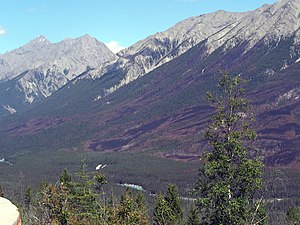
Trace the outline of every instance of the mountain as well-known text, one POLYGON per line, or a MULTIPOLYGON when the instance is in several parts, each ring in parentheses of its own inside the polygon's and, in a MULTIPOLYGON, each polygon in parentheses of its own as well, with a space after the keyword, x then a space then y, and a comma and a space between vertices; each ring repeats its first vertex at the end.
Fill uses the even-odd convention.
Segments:
POLYGON ((55 149, 72 149, 81 146, 84 150, 101 151, 149 151, 159 156, 181 160, 196 159, 207 146, 203 134, 212 111, 205 98, 206 91, 214 89, 218 80, 219 70, 226 70, 233 74, 238 74, 249 81, 247 85, 247 97, 253 101, 254 113, 257 118, 255 125, 259 135, 258 143, 262 150, 262 156, 269 165, 285 165, 300 167, 300 154, 298 148, 300 137, 300 80, 298 75, 300 70, 300 53, 299 30, 300 0, 282 0, 272 5, 265 5, 256 10, 243 13, 233 13, 221 11, 188 19, 177 24, 165 32, 155 34, 118 53, 116 61, 84 72, 25 113, 18 113, 0 121, 0 147, 5 154, 11 154, 24 146, 31 146, 31 151, 55 149))
MULTIPOLYGON (((112 85, 106 88, 103 95, 111 93, 120 87, 125 85, 165 63, 179 56, 197 44, 202 43, 202 52, 203 58, 209 55, 222 46, 224 51, 242 43, 246 44, 243 54, 250 50, 256 44, 263 39, 265 43, 280 41, 282 38, 290 36, 299 29, 299 1, 282 0, 272 5, 265 5, 254 11, 242 13, 236 13, 221 11, 190 18, 181 22, 164 32, 157 33, 149 37, 118 53, 118 59, 114 66, 116 70, 122 70, 126 73, 112 85)), ((89 72, 86 76, 95 78, 101 76, 108 71, 100 67, 98 70, 89 72)))
POLYGON ((116 57, 105 45, 89 35, 86 35, 76 39, 66 39, 57 43, 52 43, 42 36, 38 37, 24 46, 20 48, 7 53, 0 56, 0 114, 13 113, 27 107, 31 104, 51 95, 51 94, 83 72, 91 68, 95 68, 116 59, 116 57))

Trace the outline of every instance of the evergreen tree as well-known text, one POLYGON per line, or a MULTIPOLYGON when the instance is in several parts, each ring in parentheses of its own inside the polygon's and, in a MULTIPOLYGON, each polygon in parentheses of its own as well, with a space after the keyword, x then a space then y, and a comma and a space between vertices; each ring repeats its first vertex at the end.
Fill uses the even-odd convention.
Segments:
POLYGON ((123 221, 125 225, 126 224, 130 224, 131 221, 130 214, 133 210, 134 212, 134 201, 132 196, 132 192, 128 189, 127 190, 124 194, 121 195, 120 205, 119 206, 118 213, 120 220, 120 222, 123 221))
POLYGON ((65 168, 62 174, 61 173, 60 180, 59 178, 61 184, 65 186, 69 186, 71 181, 72 181, 71 175, 70 175, 66 169, 65 168))
POLYGON ((290 223, 288 224, 295 225, 300 225, 300 208, 292 207, 290 207, 287 212, 286 217, 287 215, 287 221, 290 223))
POLYGON ((176 222, 176 224, 181 224, 181 223, 183 216, 183 211, 181 205, 181 201, 178 195, 176 186, 172 184, 168 186, 167 191, 164 198, 172 212, 174 218, 174 222, 176 222))
POLYGON ((22 220, 24 224, 57 224, 66 225, 70 224, 75 225, 103 225, 107 224, 130 225, 150 225, 150 221, 143 194, 140 192, 136 195, 128 189, 118 201, 112 194, 108 201, 101 202, 99 191, 102 187, 106 182, 105 177, 98 172, 93 175, 86 170, 86 165, 83 161, 79 172, 75 174, 78 176, 74 180, 65 169, 59 179, 55 184, 44 182, 40 185, 40 189, 35 200, 31 199, 32 193, 31 188, 27 189, 26 193, 25 205, 33 205, 22 210, 22 220))
POLYGON ((32 200, 32 188, 30 187, 28 187, 25 192, 24 203, 25 203, 25 207, 28 208, 31 206, 32 200))
POLYGON ((166 225, 177 224, 177 225, 182 224, 183 215, 183 211, 181 206, 181 202, 179 197, 177 193, 177 189, 175 185, 169 185, 166 192, 165 196, 159 195, 156 197, 155 206, 154 210, 153 217, 154 222, 158 225, 162 225, 162 224, 166 225))
POLYGON ((137 209, 139 213, 139 217, 144 218, 143 220, 148 222, 147 223, 147 224, 150 223, 148 216, 148 210, 147 210, 145 198, 141 191, 139 191, 135 198, 136 209, 137 209))
POLYGON ((145 202, 142 196, 143 195, 138 195, 135 197, 133 193, 128 188, 127 191, 123 194, 122 194, 120 202, 117 211, 117 215, 116 222, 112 224, 129 225, 135 224, 144 225, 149 225, 150 223, 147 213, 147 208, 146 210, 145 202))
POLYGON ((223 92, 223 96, 217 98, 212 94, 208 92, 208 99, 216 109, 216 114, 210 119, 212 120, 206 133, 206 137, 211 147, 211 149, 203 154, 202 159, 204 164, 200 171, 197 189, 200 194, 200 208, 202 216, 201 224, 216 224, 223 225, 228 224, 232 225, 259 224, 263 224, 266 220, 261 200, 254 199, 254 195, 262 186, 262 172, 263 164, 257 155, 258 149, 253 146, 252 141, 256 138, 256 134, 250 127, 248 123, 252 118, 248 113, 249 109, 249 102, 243 97, 244 91, 242 87, 243 80, 239 76, 231 78, 227 73, 223 73, 223 77, 219 83, 219 87, 223 92))
POLYGON ((71 216, 73 219, 73 224, 77 221, 95 221, 100 220, 101 215, 99 212, 101 211, 101 207, 97 200, 99 195, 94 192, 95 181, 91 178, 86 168, 87 166, 84 161, 86 159, 83 159, 81 165, 79 172, 76 173, 77 178, 78 178, 76 182, 70 182, 67 187, 69 207, 71 212, 71 216))
POLYGON ((98 171, 94 176, 93 178, 95 183, 95 188, 97 191, 101 191, 102 190, 102 186, 105 184, 107 184, 107 181, 105 176, 98 171))
POLYGON ((161 194, 158 194, 155 200, 155 204, 154 208, 153 217, 154 224, 159 225, 171 225, 175 224, 173 223, 175 219, 172 211, 167 202, 161 194))
POLYGON ((187 225, 199 225, 201 224, 198 211, 196 207, 193 205, 192 205, 189 212, 187 220, 187 225))
POLYGON ((86 165, 83 160, 79 171, 77 174, 77 181, 72 181, 71 176, 65 169, 60 177, 59 182, 55 184, 46 184, 41 185, 41 202, 44 207, 48 215, 50 223, 55 224, 101 224, 102 222, 102 209, 97 199, 99 195, 95 192, 94 187, 95 183, 86 169, 87 165, 86 165))
POLYGON ((61 225, 67 224, 68 218, 69 218, 68 201, 68 195, 66 191, 59 186, 52 184, 47 184, 47 186, 44 186, 39 195, 40 197, 40 206, 44 206, 39 210, 43 210, 46 217, 45 219, 51 224, 63 224, 61 225))

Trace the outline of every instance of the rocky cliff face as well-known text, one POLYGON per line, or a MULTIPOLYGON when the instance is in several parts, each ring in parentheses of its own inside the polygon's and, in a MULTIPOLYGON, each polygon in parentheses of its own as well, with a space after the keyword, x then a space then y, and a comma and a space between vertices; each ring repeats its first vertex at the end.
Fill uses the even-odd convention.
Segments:
MULTIPOLYGON (((265 5, 253 11, 238 13, 220 11, 187 19, 177 24, 164 32, 157 33, 120 52, 116 56, 102 43, 87 35, 76 39, 67 39, 58 43, 51 43, 45 37, 41 36, 18 49, 0 56, 0 88, 2 96, 6 96, 4 100, 0 98, 0 104, 3 112, 10 113, 17 111, 26 105, 31 104, 50 95, 73 79, 75 83, 83 79, 96 79, 106 74, 121 71, 122 75, 105 84, 95 98, 99 99, 111 93, 162 65, 178 57, 196 45, 200 48, 201 59, 206 58, 217 50, 224 53, 238 46, 243 45, 240 50, 244 55, 258 43, 262 42, 266 45, 276 45, 280 40, 292 37, 296 47, 290 49, 290 54, 294 56, 299 55, 299 49, 300 33, 299 29, 300 21, 300 0, 280 0, 276 3, 271 5, 265 5), (83 76, 76 77, 84 72, 83 76)), ((288 67, 292 63, 287 63, 282 67, 288 67)))
POLYGON ((66 39, 58 43, 52 43, 42 36, 39 37, 20 48, 0 56, 0 103, 3 113, 12 113, 19 110, 24 106, 35 102, 49 96, 78 75, 87 70, 98 67, 117 58, 105 45, 89 35, 86 35, 76 39, 66 39))
MULTIPOLYGON (((242 13, 238 13, 219 11, 213 13, 190 18, 181 22, 164 32, 157 33, 149 37, 118 53, 118 59, 114 66, 110 65, 109 69, 101 67, 85 75, 93 78, 100 77, 108 71, 115 70, 123 70, 126 74, 112 85, 108 86, 104 91, 105 95, 110 94, 122 86, 125 85, 149 72, 163 64, 170 61, 184 53, 192 47, 201 43, 203 58, 208 56, 216 50, 220 48, 225 52, 243 43, 244 44, 243 55, 259 42, 262 41, 267 45, 271 43, 278 42, 283 39, 295 36, 295 43, 299 43, 300 7, 300 0, 281 0, 272 5, 265 5, 256 10, 242 13)), ((293 54, 299 54, 294 52, 293 54)))
POLYGON ((66 39, 57 43, 52 43, 43 36, 38 37, 22 47, 2 55, 0 55, 0 72, 1 70, 0 80, 10 80, 27 70, 34 69, 40 67, 48 67, 53 65, 65 69, 65 74, 66 78, 71 79, 85 70, 87 66, 94 68, 101 65, 106 62, 116 58, 116 57, 106 46, 106 45, 98 41, 94 38, 88 35, 85 35, 76 39, 66 39))
MULTIPOLYGON (((105 90, 106 94, 112 93, 120 87, 131 82, 132 81, 179 56, 188 50, 201 42, 206 40, 213 35, 218 34, 222 31, 231 29, 237 21, 244 17, 248 13, 231 13, 223 11, 218 11, 218 12, 191 18, 178 23, 173 27, 164 32, 160 32, 138 42, 132 46, 118 53, 117 54, 119 58, 113 66, 109 64, 110 70, 123 70, 127 74, 114 85, 105 90)), ((85 76, 94 78, 101 76, 108 71, 102 68, 98 68, 85 76)), ((209 51, 205 50, 209 55, 209 51)))

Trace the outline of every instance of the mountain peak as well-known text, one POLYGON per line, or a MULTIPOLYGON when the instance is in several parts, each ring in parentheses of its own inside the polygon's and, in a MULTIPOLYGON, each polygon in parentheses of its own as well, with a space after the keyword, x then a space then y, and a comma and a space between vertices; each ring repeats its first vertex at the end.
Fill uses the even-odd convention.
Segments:
POLYGON ((65 39, 61 42, 60 42, 56 44, 63 43, 68 45, 75 44, 86 44, 90 45, 89 44, 93 45, 93 43, 98 43, 99 41, 95 38, 88 34, 86 34, 77 38, 67 38, 65 39))
POLYGON ((48 40, 45 36, 41 35, 40 35, 35 39, 41 42, 48 41, 48 40))
POLYGON ((79 37, 75 39, 76 41, 85 42, 93 42, 97 41, 97 39, 88 34, 86 34, 84 35, 79 37))
POLYGON ((86 34, 84 35, 79 37, 78 39, 94 39, 94 37, 90 36, 92 35, 86 34))
POLYGON ((50 44, 51 42, 45 37, 46 36, 40 35, 38 36, 33 40, 28 43, 39 43, 50 44))
POLYGON ((27 50, 25 51, 30 50, 46 46, 47 45, 51 44, 51 43, 45 36, 39 35, 39 36, 32 40, 22 47, 20 48, 25 50, 27 50))

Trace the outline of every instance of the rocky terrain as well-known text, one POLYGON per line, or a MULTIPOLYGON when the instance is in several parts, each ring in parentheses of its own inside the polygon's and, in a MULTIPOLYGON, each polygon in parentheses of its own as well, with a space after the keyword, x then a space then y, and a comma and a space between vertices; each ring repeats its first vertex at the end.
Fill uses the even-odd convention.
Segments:
POLYGON ((52 43, 42 36, 38 37, 24 46, 20 48, 4 54, 0 56, 0 106, 0 116, 8 113, 12 114, 44 98, 49 96, 70 81, 83 72, 92 68, 95 68, 116 59, 116 57, 105 45, 89 35, 86 35, 76 39, 66 39, 58 43, 52 43))
MULTIPOLYGON (((203 58, 208 56, 222 46, 222 51, 226 51, 235 47, 243 43, 246 45, 241 54, 245 54, 261 40, 267 45, 273 42, 278 42, 282 39, 295 35, 294 40, 295 44, 299 41, 299 12, 300 8, 299 1, 295 0, 282 0, 272 5, 265 5, 254 11, 239 13, 226 12, 221 10, 217 12, 190 18, 181 22, 164 32, 157 33, 149 37, 118 53, 118 59, 116 63, 108 69, 121 69, 125 71, 125 75, 113 85, 105 88, 104 95, 105 95, 113 92, 122 86, 127 84, 143 75, 181 55, 189 49, 202 42, 202 52, 203 58)), ((100 67, 99 69, 88 73, 86 77, 100 77, 108 71, 100 67)), ((298 52, 291 52, 291 54, 298 54, 298 52)))

